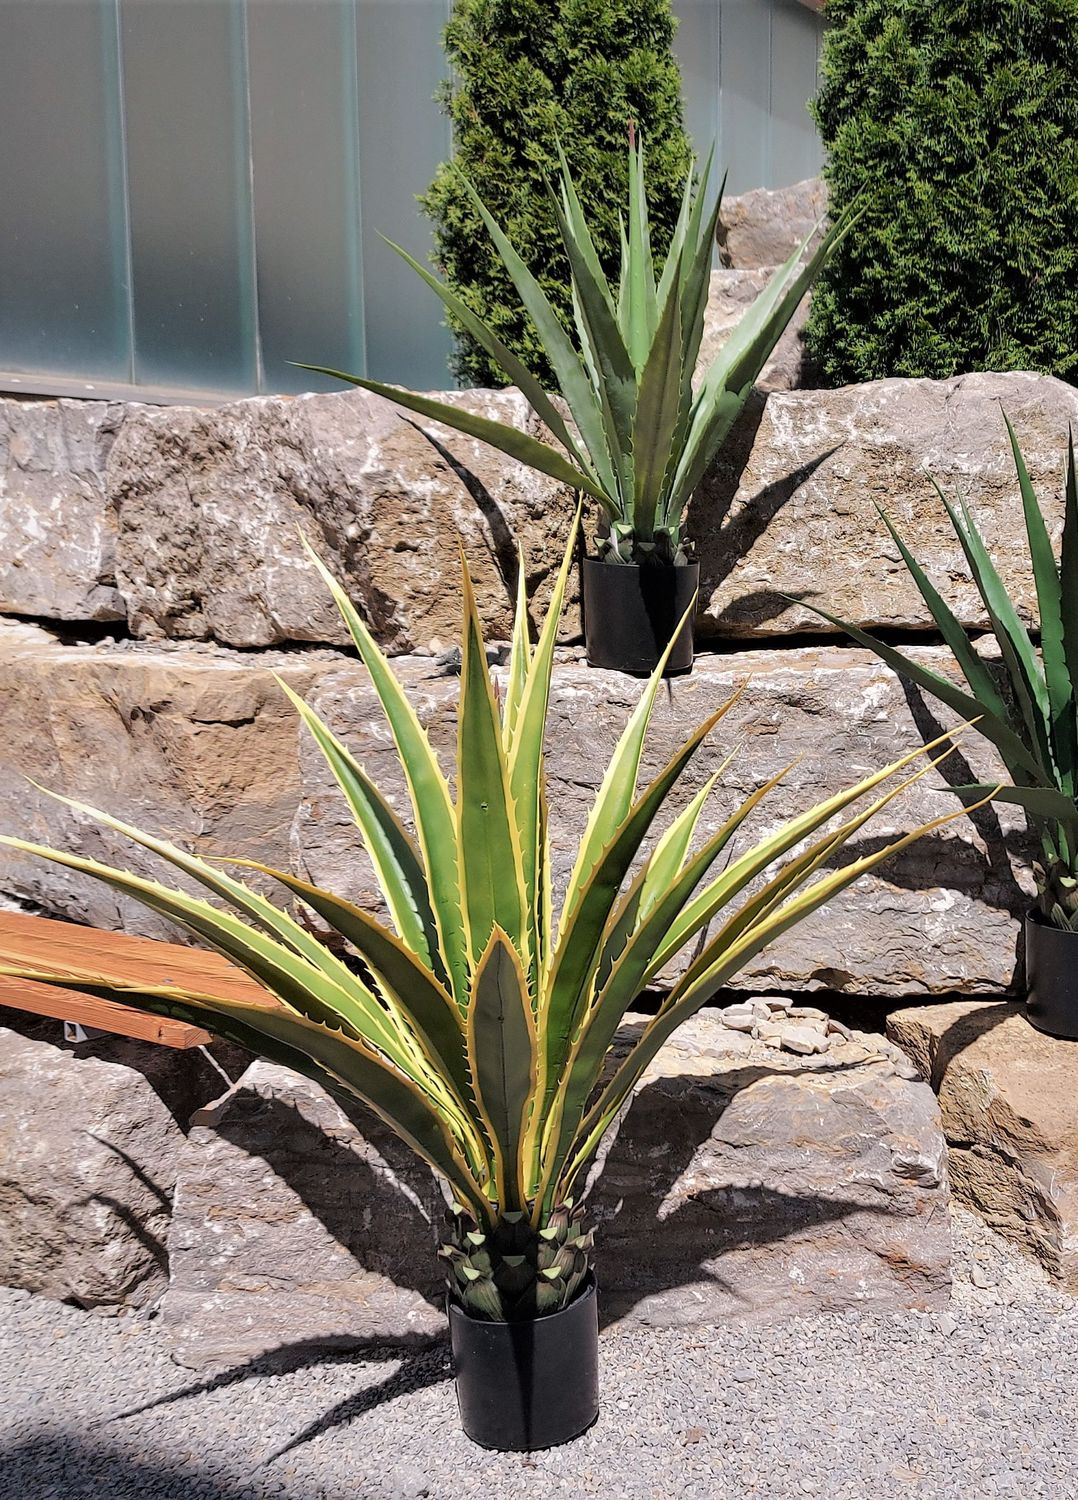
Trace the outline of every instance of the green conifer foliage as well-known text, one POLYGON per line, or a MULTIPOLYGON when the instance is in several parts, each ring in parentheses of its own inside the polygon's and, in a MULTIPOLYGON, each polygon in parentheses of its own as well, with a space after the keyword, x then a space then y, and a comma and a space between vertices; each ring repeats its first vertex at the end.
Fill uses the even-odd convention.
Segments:
POLYGON ((833 385, 890 376, 945 377, 973 369, 1034 369, 1078 381, 1078 0, 829 0, 822 87, 814 109, 830 156, 827 171, 833 213, 862 198, 866 211, 823 273, 815 291, 808 341, 824 378, 833 385))
MULTIPOLYGON (((627 200, 626 143, 630 120, 646 139, 648 187, 656 258, 664 257, 676 219, 691 152, 683 129, 680 73, 670 47, 675 27, 669 0, 457 0, 444 40, 454 76, 443 97, 454 131, 454 159, 541 282, 544 291, 571 328, 572 314, 569 271, 545 182, 558 179, 557 141, 560 137, 607 272, 615 270, 619 254, 619 211, 627 200)), ((421 203, 435 225, 436 261, 453 289, 538 376, 552 379, 541 345, 468 194, 449 164, 444 164, 421 203)), ((501 386, 506 378, 484 350, 457 328, 454 370, 462 383, 501 386)))

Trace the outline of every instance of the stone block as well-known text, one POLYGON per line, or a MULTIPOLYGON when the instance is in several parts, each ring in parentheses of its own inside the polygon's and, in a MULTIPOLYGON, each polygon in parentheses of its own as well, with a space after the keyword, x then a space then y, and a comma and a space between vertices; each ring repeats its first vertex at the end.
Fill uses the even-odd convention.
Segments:
POLYGON ((1072 1290, 1078 1291, 1078 1091, 1075 1086, 1078 1043, 1048 1037, 1026 1022, 1023 1005, 998 1001, 958 1001, 948 1004, 899 1010, 888 1017, 888 1036, 911 1056, 937 1091, 949 1154, 954 1195, 978 1211, 994 1229, 1023 1245, 1072 1290))
POLYGON ((115 581, 116 514, 105 487, 107 456, 128 410, 122 404, 72 400, 47 401, 0 397, 0 612, 64 620, 123 620, 126 611, 115 581))
POLYGON ((91 1307, 101 1305, 143 1306, 159 1296, 167 1282, 167 1233, 183 1131, 164 1101, 139 1068, 98 1056, 81 1056, 62 1046, 4 1028, 0 1032, 0 1283, 91 1307))
MULTIPOLYGON (((138 635, 211 640, 243 648, 295 641, 342 643, 347 638, 327 590, 303 553, 301 528, 347 588, 381 643, 394 653, 451 644, 458 634, 460 546, 467 550, 484 624, 493 638, 510 638, 519 540, 532 596, 542 600, 560 563, 574 502, 569 492, 481 443, 409 415, 378 396, 357 392, 240 401, 211 410, 176 407, 133 411, 109 457, 107 485, 121 516, 118 573, 132 628, 138 635)), ((443 399, 537 434, 540 429, 519 391, 442 393, 443 399)))
POLYGON ((358 1108, 351 1119, 316 1085, 286 1069, 257 1060, 230 1094, 195 1117, 182 1159, 169 1244, 170 1280, 160 1314, 178 1362, 197 1368, 240 1362, 295 1343, 345 1345, 377 1340, 419 1338, 442 1330, 444 1282, 436 1255, 435 1229, 445 1204, 432 1177, 375 1117, 358 1108))
POLYGON ((779 189, 757 189, 723 198, 716 235, 723 266, 739 269, 770 267, 783 263, 813 232, 827 211, 827 189, 821 177, 813 177, 779 189))
MULTIPOLYGON (((258 858, 272 865, 288 864, 291 825, 300 796, 297 717, 271 676, 276 669, 301 692, 313 681, 318 658, 247 657, 221 651, 117 644, 79 647, 64 646, 34 627, 0 623, 0 710, 5 728, 0 764, 0 801, 5 809, 2 832, 116 863, 152 878, 173 877, 169 866, 33 787, 26 778, 204 854, 258 858)), ((48 914, 148 936, 177 938, 177 929, 91 878, 5 850, 0 852, 0 888, 48 914)))
POLYGON ((773 391, 765 401, 755 397, 694 499, 688 518, 701 564, 701 608, 696 627, 698 641, 830 632, 831 626, 796 601, 806 600, 863 627, 920 632, 935 626, 876 509, 884 509, 965 626, 983 630, 989 623, 932 478, 950 496, 965 495, 1009 592, 1026 621, 1036 620, 1036 604, 1015 470, 1001 407, 1013 423, 1056 546, 1062 526, 1067 426, 1078 425, 1078 390, 1060 380, 1034 374, 973 373, 946 380, 885 380, 828 391, 773 391))
MULTIPOLYGON (((1003 804, 940 829, 785 934, 743 969, 737 985, 765 991, 818 990, 893 996, 958 992, 998 994, 1012 983, 1021 915, 1029 902, 1022 813, 1003 804)), ((900 682, 870 654, 838 647, 746 652, 700 659, 692 676, 672 681, 660 697, 641 775, 643 785, 703 718, 746 682, 744 695, 698 755, 684 778, 687 797, 738 747, 702 819, 700 837, 714 831, 739 803, 784 766, 791 766, 785 782, 770 795, 738 841, 738 849, 796 813, 916 748, 932 721, 910 708, 900 682)), ((555 674, 547 733, 547 756, 556 893, 563 889, 589 812, 614 746, 642 688, 630 678, 566 663, 555 674)), ((315 747, 305 737, 300 749, 303 799, 295 830, 297 851, 310 877, 370 907, 379 901, 368 862, 359 856, 349 814, 315 747)), ((372 690, 361 672, 345 667, 320 678, 312 702, 404 813, 408 806, 406 790, 372 690)), ((400 664, 413 702, 444 764, 452 765, 458 680, 427 661, 400 664)), ((904 795, 851 845, 850 856, 879 847, 879 841, 954 808, 934 775, 904 795)), ((990 779, 996 766, 986 746, 970 733, 963 747, 977 774, 957 764, 951 775, 959 781, 990 779)), ((945 652, 919 647, 925 661, 943 668, 945 652)))
MULTIPOLYGON (((592 1197, 604 1315, 647 1323, 717 1325, 731 1316, 783 1316, 815 1309, 937 1305, 948 1296, 950 1251, 944 1152, 935 1100, 928 1086, 900 1078, 889 1060, 856 1046, 845 1063, 841 1044, 827 1058, 793 1059, 726 1030, 706 1015, 689 1024, 655 1062, 608 1153, 592 1197)), ((350 1119, 313 1083, 258 1061, 231 1094, 196 1122, 181 1164, 170 1242, 171 1279, 161 1312, 177 1360, 200 1369, 238 1363, 288 1345, 356 1345, 387 1339, 412 1340, 441 1330, 443 1289, 434 1247, 443 1201, 436 1186, 381 1125, 359 1111, 350 1119)))

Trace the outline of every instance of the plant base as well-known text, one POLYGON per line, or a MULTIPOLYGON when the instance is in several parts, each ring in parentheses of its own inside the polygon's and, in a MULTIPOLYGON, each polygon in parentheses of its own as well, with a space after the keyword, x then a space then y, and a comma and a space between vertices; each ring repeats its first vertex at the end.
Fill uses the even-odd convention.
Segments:
POLYGON ((598 1329, 596 1288, 593 1280, 586 1291, 564 1310, 550 1315, 518 1322, 493 1322, 470 1317, 450 1298, 448 1308, 458 1401, 464 1432, 477 1444, 502 1451, 530 1451, 564 1444, 587 1429, 598 1415, 598 1329))
MULTIPOLYGON (((651 675, 699 586, 699 563, 690 563, 683 566, 616 564, 585 558, 583 562, 583 613, 588 660, 591 665, 642 676, 651 675)), ((691 618, 679 633, 664 675, 670 676, 691 671, 693 659, 693 623, 691 618)))
POLYGON ((1027 915, 1025 923, 1025 953, 1027 996, 1027 1017, 1033 1026, 1053 1037, 1078 1040, 1078 933, 1057 928, 1035 911, 1027 915))

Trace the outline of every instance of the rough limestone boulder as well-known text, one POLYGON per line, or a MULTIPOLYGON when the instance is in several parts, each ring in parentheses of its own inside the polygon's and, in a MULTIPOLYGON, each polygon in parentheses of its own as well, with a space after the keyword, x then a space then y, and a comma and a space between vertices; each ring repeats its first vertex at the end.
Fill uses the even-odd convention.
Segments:
POLYGON ((0 1033, 0 1283, 91 1306, 106 1305, 142 1306, 158 1297, 167 1282, 166 1242, 177 1163, 185 1138, 173 1115, 142 1072, 123 1063, 78 1056, 59 1046, 2 1029, 0 1033))
POLYGON ((248 1069, 232 1094, 195 1115, 180 1166, 169 1246, 170 1282, 160 1312, 179 1363, 199 1367, 238 1362, 306 1339, 329 1345, 366 1340, 418 1337, 438 1331, 443 1323, 434 1227, 444 1209, 438 1186, 376 1118, 358 1108, 352 1120, 318 1086, 285 1069, 258 1061, 248 1069))
MULTIPOLYGON (((960 819, 923 840, 777 940, 747 966, 742 983, 762 990, 819 989, 894 996, 941 993, 999 994, 1012 984, 1020 916, 1028 905, 1020 811, 1000 804, 971 821, 960 819)), ((757 651, 699 660, 692 676, 671 682, 657 708, 642 778, 650 778, 705 715, 747 681, 743 696, 691 764, 685 793, 696 790, 733 747, 738 747, 702 822, 701 837, 717 828, 734 807, 784 765, 792 768, 750 825, 756 835, 917 746, 935 722, 912 698, 913 713, 900 682, 868 652, 835 648, 757 651)), ((565 663, 555 673, 547 738, 556 885, 561 889, 611 752, 641 688, 618 674, 565 663)), ((304 798, 295 830, 296 848, 310 877, 366 905, 378 902, 369 865, 357 853, 348 813, 317 752, 305 737, 300 747, 304 798)), ((371 773, 405 808, 406 792, 369 683, 351 666, 323 675, 312 697, 315 706, 371 773)), ((455 743, 457 679, 429 661, 399 664, 420 717, 447 764, 455 743)), ((933 778, 907 793, 854 843, 850 855, 879 847, 879 841, 955 807, 933 778)), ((971 734, 963 747, 977 773, 956 761, 952 774, 959 783, 996 774, 988 747, 971 734)), ((919 647, 925 661, 945 668, 943 651, 919 647)))
MULTIPOLYGON (((407 798, 367 675, 354 661, 328 649, 289 656, 163 645, 61 646, 33 626, 0 627, 0 706, 7 732, 0 762, 5 831, 161 875, 157 860, 26 784, 26 775, 212 856, 239 855, 293 868, 366 904, 378 899, 343 799, 269 673, 275 666, 306 695, 407 813, 407 798)), ((1020 811, 1001 806, 939 830, 786 935, 749 965, 745 982, 759 989, 823 989, 901 997, 950 993, 998 995, 1011 985, 1020 917, 1030 900, 1020 811)), ((695 790, 732 747, 740 746, 705 821, 707 831, 781 766, 796 762, 751 827, 758 832, 919 745, 936 722, 869 653, 837 647, 742 652, 702 659, 690 677, 671 682, 660 700, 644 774, 649 776, 700 720, 747 679, 744 696, 692 765, 685 791, 695 790)), ((548 742, 556 877, 562 883, 613 746, 641 689, 634 680, 586 668, 567 655, 555 671, 548 742)), ((149 935, 177 937, 167 924, 84 876, 2 849, 0 891, 60 916, 149 935)), ((397 662, 408 691, 446 764, 452 764, 458 677, 430 657, 397 662)), ((924 782, 894 806, 853 852, 893 832, 936 817, 954 804, 924 782)), ((951 775, 966 782, 996 774, 985 744, 971 735, 951 775)), ((945 668, 944 652, 921 647, 927 662, 945 668)))
POLYGON ((930 629, 931 620, 875 508, 884 508, 965 625, 984 629, 988 623, 956 538, 925 469, 949 495, 967 496, 998 568, 1024 616, 1034 617, 1035 601, 1016 479, 1001 404, 1014 424, 1055 542, 1061 530, 1065 449, 1068 425, 1078 426, 1078 390, 1058 380, 1033 374, 970 374, 943 381, 887 380, 837 390, 773 392, 762 408, 756 403, 697 496, 689 517, 702 567, 699 640, 774 636, 829 629, 819 616, 787 599, 810 600, 840 617, 872 627, 912 630, 930 629))
POLYGON ((71 400, 47 401, 0 398, 0 612, 73 620, 107 621, 125 618, 125 607, 115 582, 116 515, 105 486, 106 459, 127 411, 121 404, 71 400))
POLYGON ((927 1307, 945 1303, 950 1288, 946 1158, 936 1103, 927 1087, 910 1079, 876 1037, 834 1034, 826 1055, 797 1057, 707 1014, 696 1018, 674 1037, 649 1069, 606 1159, 592 1196, 606 1314, 660 1326, 716 1323, 735 1315, 773 1317, 862 1307, 927 1307))
MULTIPOLYGON (((6 607, 45 618, 93 617, 123 608, 136 635, 212 641, 242 647, 341 640, 341 626, 303 552, 296 528, 302 526, 347 584, 380 640, 394 653, 439 649, 455 637, 459 541, 467 549, 490 637, 508 636, 518 541, 524 550, 528 583, 541 610, 560 555, 572 505, 571 494, 479 444, 431 424, 415 424, 389 403, 362 393, 244 400, 216 409, 126 407, 103 474, 57 456, 55 481, 8 508, 20 536, 7 550, 31 559, 69 558, 60 576, 28 559, 25 585, 10 585, 6 607), (113 588, 108 538, 117 527, 115 591, 80 603, 88 583, 113 588), (70 506, 54 503, 53 490, 82 497, 70 506)), ((758 391, 692 504, 689 520, 704 570, 697 636, 704 643, 828 629, 819 618, 786 598, 809 599, 860 624, 924 631, 932 624, 875 511, 887 507, 969 626, 987 622, 925 468, 949 491, 967 493, 1005 578, 1027 613, 1033 606, 1018 496, 1000 403, 1014 420, 1053 530, 1060 529, 1063 451, 1068 423, 1078 423, 1078 392, 1058 380, 1031 374, 973 374, 946 381, 890 380, 833 391, 758 391)), ((766 277, 752 271, 717 273, 712 300, 712 349, 766 277)), ((473 410, 536 429, 519 392, 462 392, 452 398, 473 410)), ((794 382, 800 359, 796 326, 780 346, 764 385, 794 382)), ((3 404, 4 420, 33 448, 36 406, 20 402, 3 404)), ((91 420, 79 403, 61 403, 73 423, 91 420)), ((566 640, 580 630, 572 600, 565 621, 566 640)))
MULTIPOLYGON (((773 273, 768 269, 720 269, 712 273, 698 368, 699 374, 704 372, 754 301, 766 287, 773 273)), ((811 383, 811 370, 804 345, 803 334, 809 311, 809 301, 806 297, 799 306, 756 384, 758 392, 798 389, 811 383)))
POLYGON ((723 266, 738 269, 754 269, 782 264, 813 231, 827 212, 827 190, 822 178, 813 177, 779 189, 758 189, 723 199, 716 236, 723 266))
MULTIPOLYGON (((243 648, 292 641, 341 642, 346 637, 326 590, 303 553, 300 527, 347 586, 383 645, 396 653, 454 639, 458 616, 459 547, 467 549, 485 626, 494 638, 509 638, 518 540, 524 547, 528 584, 539 600, 560 561, 573 502, 569 492, 498 453, 437 424, 418 424, 387 400, 358 391, 339 394, 245 400, 212 410, 174 408, 133 412, 109 458, 107 485, 120 513, 119 578, 132 628, 139 635, 208 639, 243 648)), ((519 392, 472 391, 448 396, 455 404, 538 434, 540 428, 519 392)))
MULTIPOLYGON (((5 728, 0 758, 0 802, 4 809, 2 832, 80 852, 160 879, 161 862, 29 785, 26 777, 206 854, 248 856, 277 864, 288 863, 290 832, 300 794, 297 718, 270 674, 276 669, 300 692, 312 683, 320 655, 248 658, 224 651, 123 645, 63 646, 39 628, 0 623, 0 717, 5 728)), ((90 878, 4 850, 0 855, 0 889, 50 913, 94 925, 177 939, 176 929, 90 878)))
MULTIPOLYGON (((905 1078, 872 1038, 841 1039, 831 1056, 796 1060, 708 1017, 698 1019, 657 1060, 608 1154, 593 1197, 605 1313, 657 1324, 714 1324, 732 1315, 781 1316, 813 1309, 934 1305, 947 1296, 950 1251, 943 1143, 931 1089, 905 1078)), ((236 1090, 195 1124, 180 1170, 170 1244, 171 1279, 161 1315, 178 1361, 198 1369, 236 1363, 291 1344, 361 1345, 383 1339, 411 1340, 441 1329, 443 1292, 434 1250, 443 1204, 438 1190, 376 1121, 358 1114, 351 1121, 312 1083, 262 1062, 253 1065, 236 1090)))
POLYGON ((1078 1099, 1075 1043, 1042 1035, 1025 1021, 1023 1005, 965 1001, 893 1012, 888 1021, 888 1036, 905 1050, 936 1089, 948 1143, 951 1178, 956 1196, 977 1210, 996 1230, 1027 1247, 1057 1277, 1078 1292, 1078 1099))

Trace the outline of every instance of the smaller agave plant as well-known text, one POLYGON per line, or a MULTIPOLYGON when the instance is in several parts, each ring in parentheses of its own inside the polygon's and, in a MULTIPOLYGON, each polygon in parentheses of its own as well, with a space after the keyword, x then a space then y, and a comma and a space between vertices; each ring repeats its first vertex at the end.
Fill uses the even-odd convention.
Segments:
POLYGON ((575 318, 573 329, 565 328, 530 269, 465 177, 461 176, 544 347, 572 426, 535 376, 459 296, 396 244, 392 246, 440 298, 451 314, 488 352, 545 425, 557 447, 510 426, 433 398, 319 365, 299 366, 355 384, 482 441, 598 502, 609 524, 602 555, 607 562, 684 564, 685 508, 721 447, 797 307, 853 221, 850 214, 830 228, 806 261, 812 235, 780 266, 707 368, 697 376, 721 192, 707 210, 711 160, 687 175, 680 212, 664 264, 657 274, 650 240, 643 143, 630 140, 628 152, 628 224, 623 226, 620 270, 613 282, 605 273, 563 152, 559 193, 550 189, 571 273, 575 318))
MULTIPOLYGON (((1011 420, 1004 415, 1020 494, 1039 617, 1039 631, 1031 631, 1022 620, 993 561, 985 539, 965 498, 953 501, 932 481, 959 543, 991 627, 1003 668, 999 674, 980 656, 957 617, 886 513, 879 514, 966 682, 965 689, 890 644, 804 600, 805 605, 876 653, 885 663, 967 719, 995 746, 1012 781, 994 789, 994 798, 1023 807, 1043 852, 1037 875, 1041 912, 1046 922, 1065 932, 1078 932, 1078 470, 1072 433, 1066 448, 1062 535, 1059 562, 1011 420)), ((980 798, 991 789, 985 783, 951 788, 958 794, 980 798)))
POLYGON ((739 699, 740 689, 708 716, 641 790, 638 776, 663 664, 648 681, 614 752, 584 830, 556 924, 543 747, 557 631, 575 540, 575 526, 537 642, 530 643, 527 604, 521 587, 508 669, 496 692, 466 565, 455 791, 402 687, 346 593, 312 554, 349 630, 383 709, 409 792, 411 827, 314 710, 281 682, 338 783, 378 878, 389 922, 291 873, 243 861, 208 861, 79 803, 68 803, 154 854, 205 890, 215 902, 91 859, 6 836, 0 843, 97 879, 166 918, 231 961, 262 987, 262 1000, 240 999, 208 978, 202 991, 130 983, 101 968, 34 969, 0 947, 0 972, 100 995, 148 1012, 194 1023, 315 1080, 333 1096, 369 1106, 442 1179, 451 1208, 443 1250, 452 1297, 477 1319, 518 1322, 566 1309, 589 1283, 592 1245, 580 1191, 589 1163, 664 1042, 767 944, 947 816, 844 864, 836 862, 846 842, 934 763, 900 777, 922 748, 779 825, 712 870, 786 772, 781 770, 719 817, 715 830, 697 839, 703 813, 722 776, 720 768, 672 813, 671 795, 712 729, 739 699), (640 994, 683 952, 685 964, 656 1010, 628 1043, 613 1047, 625 1015, 640 994), (310 923, 227 869, 228 864, 268 877, 334 932, 334 947, 314 936, 310 923), (665 809, 665 828, 649 838, 665 809))

